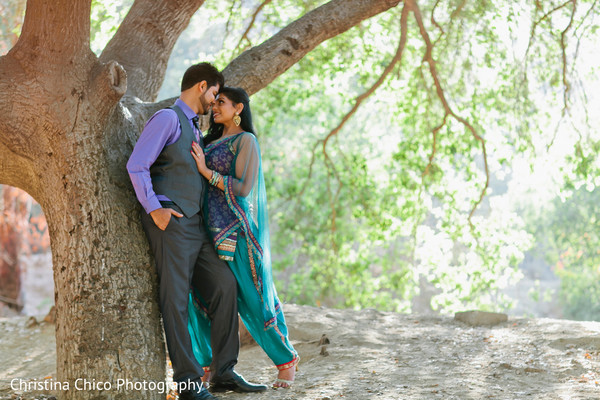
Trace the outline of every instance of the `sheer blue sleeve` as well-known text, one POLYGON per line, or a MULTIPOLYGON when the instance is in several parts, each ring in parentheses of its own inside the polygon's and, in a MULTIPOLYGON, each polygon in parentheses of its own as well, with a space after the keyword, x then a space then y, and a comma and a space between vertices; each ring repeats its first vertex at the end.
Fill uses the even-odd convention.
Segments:
POLYGON ((234 145, 236 147, 235 174, 232 184, 233 191, 236 196, 245 197, 249 195, 257 181, 260 163, 259 148, 256 138, 251 133, 244 133, 236 141, 234 145))

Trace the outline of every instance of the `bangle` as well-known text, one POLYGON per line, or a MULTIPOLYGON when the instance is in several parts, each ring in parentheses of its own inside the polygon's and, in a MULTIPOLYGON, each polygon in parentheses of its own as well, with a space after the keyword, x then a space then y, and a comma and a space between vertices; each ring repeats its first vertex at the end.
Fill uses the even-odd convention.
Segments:
POLYGON ((214 170, 212 171, 212 175, 209 181, 209 184, 214 186, 216 180, 218 175, 218 172, 214 170))
POLYGON ((215 170, 211 171, 213 172, 211 179, 210 178, 209 184, 213 186, 217 186, 221 177, 221 175, 215 170))

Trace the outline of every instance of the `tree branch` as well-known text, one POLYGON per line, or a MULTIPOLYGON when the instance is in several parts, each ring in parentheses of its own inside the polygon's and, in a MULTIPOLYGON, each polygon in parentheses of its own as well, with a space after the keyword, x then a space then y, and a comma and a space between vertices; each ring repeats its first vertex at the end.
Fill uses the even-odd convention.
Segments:
POLYGON ((445 113, 442 123, 436 127, 432 131, 432 151, 429 157, 427 166, 422 174, 423 179, 429 172, 429 169, 432 167, 434 158, 436 153, 437 141, 437 135, 440 130, 446 125, 447 121, 448 113, 445 113))
POLYGON ((471 219, 479 205, 483 200, 490 180, 486 148, 484 139, 479 135, 471 124, 465 119, 457 115, 451 108, 448 103, 437 72, 435 61, 432 54, 433 46, 423 22, 422 16, 419 8, 415 0, 405 0, 406 4, 411 6, 422 37, 426 44, 426 52, 423 61, 427 63, 436 88, 436 93, 442 104, 446 114, 450 115, 467 128, 475 139, 481 144, 483 156, 486 179, 484 187, 480 193, 480 196, 471 211, 468 218, 469 223, 473 229, 471 219))
MULTIPOLYGON (((38 194, 39 182, 38 175, 35 173, 32 160, 15 153, 4 143, 0 140, 0 184, 5 184, 22 189, 36 198, 38 194)), ((5 131, 0 128, 0 137, 5 137, 5 131)))
POLYGON ((467 0, 462 0, 462 1, 457 7, 451 14, 450 19, 452 20, 458 16, 462 11, 465 6, 466 6, 467 0))
POLYGON ((235 49, 239 49, 244 39, 250 44, 251 44, 249 38, 248 39, 248 34, 254 25, 256 18, 262 9, 267 5, 273 1, 271 0, 264 0, 256 9, 253 14, 250 23, 241 37, 235 49))
POLYGON ((560 46, 561 46, 562 72, 562 77, 564 90, 563 93, 563 114, 568 108, 568 94, 570 90, 570 85, 567 78, 567 68, 566 45, 566 36, 573 24, 576 10, 577 4, 576 0, 572 0, 573 7, 568 26, 561 32, 560 46))
POLYGON ((327 152, 323 151, 324 159, 327 170, 327 175, 326 179, 327 189, 331 211, 331 237, 332 249, 337 253, 337 246, 335 242, 336 222, 337 213, 335 207, 337 203, 342 184, 339 174, 333 162, 329 156, 327 152), (331 186, 331 175, 334 175, 338 183, 338 186, 334 197, 332 193, 331 186))
POLYGON ((396 6, 401 0, 333 0, 305 15, 289 25, 260 45, 244 52, 227 66, 224 71, 227 85, 243 87, 249 94, 255 93, 267 85, 297 62, 318 45, 328 39, 348 30, 362 21, 396 6))
POLYGON ((410 10, 405 4, 405 6, 402 11, 401 18, 401 35, 396 52, 393 58, 376 81, 368 90, 357 97, 352 108, 342 119, 338 126, 331 130, 327 136, 323 140, 323 152, 326 156, 326 147, 329 140, 332 136, 336 135, 350 118, 358 109, 364 100, 371 96, 384 81, 394 68, 401 60, 407 37, 407 32, 408 14, 410 10))
MULTIPOLYGON (((31 108, 29 103, 30 99, 29 93, 38 93, 44 91, 39 82, 28 78, 28 75, 19 62, 9 55, 0 57, 0 95, 0 108, 2 112, 0 116, 0 145, 5 147, 0 153, 0 163, 6 163, 10 157, 22 157, 22 163, 33 160, 32 145, 41 142, 40 137, 36 142, 34 134, 40 118, 24 118, 20 110, 31 108)), ((0 174, 0 179, 6 180, 8 166, 3 165, 0 174)))
MULTIPOLYGON (((565 29, 561 31, 559 43, 561 51, 562 80, 564 89, 563 94, 563 108, 562 113, 564 116, 568 109, 568 96, 570 89, 570 84, 567 78, 567 74, 566 39, 567 32, 572 28, 574 22, 575 14, 577 7, 577 0, 567 0, 544 14, 539 19, 534 22, 532 26, 527 48, 525 54, 525 60, 526 64, 525 69, 525 80, 527 80, 527 61, 530 50, 533 43, 534 42, 535 32, 538 26, 545 21, 553 14, 571 4, 572 4, 572 10, 568 24, 565 29)), ((541 11, 542 7, 540 3, 536 1, 536 9, 541 11)), ((596 3, 595 1, 591 8, 593 8, 596 3)))
MULTIPOLYGON (((594 0, 594 1, 585 14, 581 19, 578 26, 574 29, 576 33, 583 24, 590 16, 592 11, 596 8, 598 4, 598 0, 594 0)), ((583 30, 587 30, 589 27, 589 26, 585 29, 583 30)))
POLYGON ((342 184, 334 164, 330 158, 327 149, 327 145, 330 139, 340 131, 345 124, 358 109, 364 100, 371 96, 384 81, 393 70, 397 63, 401 61, 402 55, 406 44, 408 27, 407 27, 409 8, 406 4, 402 11, 400 22, 401 26, 401 34, 397 50, 393 58, 373 85, 368 90, 357 97, 351 110, 344 116, 339 124, 333 129, 329 133, 323 140, 322 150, 326 163, 328 169, 327 186, 330 199, 330 204, 332 211, 332 232, 336 231, 336 212, 335 208, 342 184), (335 177, 339 184, 334 197, 332 196, 330 184, 330 171, 335 177))
POLYGON ((48 65, 67 64, 83 54, 92 54, 89 45, 91 0, 28 0, 21 35, 17 43, 10 52, 18 60, 28 69, 47 69, 48 65))
MULTIPOLYGON (((538 25, 540 24, 557 11, 567 6, 568 4, 573 2, 575 0, 567 0, 567 1, 544 14, 541 18, 534 22, 532 26, 527 49, 526 50, 525 56, 526 60, 535 36, 535 31, 538 25)), ((542 10, 541 4, 536 0, 536 7, 538 10, 542 10)))
POLYGON ((110 111, 126 92, 127 86, 127 80, 125 71, 121 65, 114 61, 111 61, 106 64, 97 63, 91 72, 89 88, 89 94, 91 105, 95 113, 102 119, 108 116, 110 111))
POLYGON ((115 35, 108 44, 100 57, 100 62, 105 63, 115 61, 122 65, 127 73, 127 93, 136 96, 145 101, 154 101, 163 82, 168 60, 174 46, 179 36, 188 25, 191 18, 205 0, 136 0, 115 35))
POLYGON ((440 2, 440 0, 436 0, 436 2, 433 7, 431 12, 431 16, 430 19, 431 23, 439 29, 442 36, 445 33, 443 29, 435 19, 435 11, 440 2))
POLYGON ((236 1, 237 0, 232 0, 231 5, 229 11, 228 18, 225 27, 225 38, 227 38, 230 33, 230 27, 234 13, 233 12, 235 7, 236 1))
POLYGON ((315 144, 312 150, 311 160, 309 164, 309 169, 308 173, 307 178, 302 188, 295 197, 297 202, 298 204, 300 200, 300 199, 307 187, 309 183, 312 176, 313 169, 316 156, 317 152, 317 148, 322 141, 320 140, 315 143, 315 144))

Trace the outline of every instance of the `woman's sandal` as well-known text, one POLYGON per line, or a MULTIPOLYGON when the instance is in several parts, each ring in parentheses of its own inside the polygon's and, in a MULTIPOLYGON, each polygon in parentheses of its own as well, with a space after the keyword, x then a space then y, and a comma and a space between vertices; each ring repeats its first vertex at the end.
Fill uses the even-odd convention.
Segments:
MULTIPOLYGON (((295 373, 293 377, 292 375, 293 380, 288 380, 280 378, 276 378, 274 382, 272 384, 272 388, 275 389, 284 388, 282 389, 287 389, 291 388, 294 382, 295 377, 295 373)), ((292 367, 289 368, 294 368, 294 372, 298 371, 298 366, 296 365, 292 367)))
POLYGON ((275 389, 277 389, 282 388, 287 389, 291 388, 294 382, 293 380, 288 380, 277 378, 272 384, 272 388, 275 389))
POLYGON ((202 380, 202 385, 206 388, 208 388, 210 385, 211 372, 209 367, 203 367, 204 373, 203 377, 201 378, 202 380))

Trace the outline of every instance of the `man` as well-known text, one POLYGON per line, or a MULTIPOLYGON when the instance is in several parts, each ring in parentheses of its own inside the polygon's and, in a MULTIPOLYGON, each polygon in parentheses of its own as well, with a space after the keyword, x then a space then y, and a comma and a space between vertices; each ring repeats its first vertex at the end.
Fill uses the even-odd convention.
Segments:
POLYGON ((174 372, 173 379, 181 390, 180 400, 216 399, 202 386, 201 379, 204 372, 194 356, 188 328, 188 298, 191 285, 197 288, 206 304, 211 323, 211 344, 213 355, 211 389, 253 392, 266 390, 267 386, 249 384, 233 370, 239 351, 236 280, 224 261, 219 259, 204 228, 202 209, 206 182, 199 173, 191 153, 192 142, 203 143, 197 124, 197 114, 207 115, 224 81, 222 74, 213 66, 206 62, 190 66, 183 76, 180 96, 172 107, 157 112, 147 123, 126 166, 138 199, 145 210, 142 214, 142 224, 154 253, 159 281, 160 305, 168 350, 174 372))

